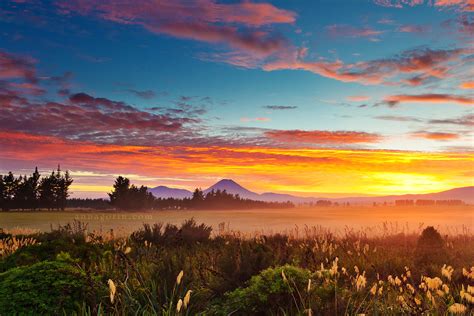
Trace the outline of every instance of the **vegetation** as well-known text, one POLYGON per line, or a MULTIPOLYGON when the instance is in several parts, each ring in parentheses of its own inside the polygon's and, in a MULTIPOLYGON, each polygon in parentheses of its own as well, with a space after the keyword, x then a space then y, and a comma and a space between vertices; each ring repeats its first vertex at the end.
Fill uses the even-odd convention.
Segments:
POLYGON ((418 235, 395 233, 369 238, 363 233, 350 232, 340 237, 311 228, 293 235, 259 235, 243 237, 240 233, 224 231, 213 234, 211 227, 197 223, 191 219, 179 226, 158 224, 147 225, 125 238, 115 237, 112 232, 100 234, 88 231, 87 225, 77 222, 56 228, 46 233, 37 233, 26 236, 14 236, 5 230, 0 233, 0 310, 6 314, 27 314, 33 310, 38 314, 115 315, 141 314, 146 315, 341 315, 374 314, 387 315, 410 314, 472 314, 474 310, 474 236, 467 233, 443 237, 431 226, 418 235))
POLYGON ((64 210, 69 196, 69 187, 73 181, 67 170, 63 175, 58 165, 57 170, 52 172, 48 177, 41 178, 37 168, 32 175, 15 177, 11 171, 6 175, 0 175, 0 209, 4 211, 12 209, 36 209, 40 208, 53 209, 59 209, 64 210))

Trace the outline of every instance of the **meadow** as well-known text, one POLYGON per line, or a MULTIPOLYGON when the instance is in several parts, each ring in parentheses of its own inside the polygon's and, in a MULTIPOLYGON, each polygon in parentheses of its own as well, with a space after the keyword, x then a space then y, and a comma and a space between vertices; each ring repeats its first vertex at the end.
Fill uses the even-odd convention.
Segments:
MULTIPOLYGON (((471 315, 474 313, 474 235, 472 233, 472 208, 441 209, 404 208, 395 217, 388 216, 393 208, 360 207, 337 208, 314 214, 316 210, 157 212, 150 217, 132 218, 130 213, 81 213, 91 220, 88 225, 75 212, 56 213, 0 213, 0 224, 5 229, 0 234, 0 315, 65 314, 65 315, 471 315), (43 216, 44 227, 38 217, 28 218, 28 216, 43 216), (116 219, 98 216, 124 216, 116 219), (437 229, 428 226, 437 223, 437 229), (108 225, 116 227, 111 232, 108 225)), ((150 216, 150 212, 139 213, 134 215, 150 216)))

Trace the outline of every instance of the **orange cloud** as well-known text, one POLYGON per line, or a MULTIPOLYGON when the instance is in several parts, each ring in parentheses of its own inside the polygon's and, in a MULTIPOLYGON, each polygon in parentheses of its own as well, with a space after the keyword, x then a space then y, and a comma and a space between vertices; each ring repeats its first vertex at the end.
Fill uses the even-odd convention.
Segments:
POLYGON ((455 95, 441 94, 423 94, 419 95, 396 95, 388 96, 384 98, 384 102, 385 102, 391 106, 394 106, 400 103, 455 103, 463 105, 474 105, 474 99, 468 97, 455 95))
POLYGON ((465 82, 460 84, 460 88, 463 89, 474 89, 474 81, 468 81, 470 82, 465 82))
POLYGON ((362 102, 370 100, 370 97, 368 96, 358 95, 354 95, 356 96, 349 96, 348 95, 347 100, 355 102, 362 102))
POLYGON ((162 184, 190 188, 207 186, 219 178, 232 178, 257 191, 301 192, 358 193, 385 194, 415 192, 427 192, 463 186, 469 183, 473 179, 465 171, 471 169, 474 161, 472 153, 438 153, 373 150, 299 149, 291 149, 267 147, 181 146, 124 146, 65 140, 55 137, 0 131, 0 159, 3 170, 30 169, 37 165, 44 170, 53 169, 59 162, 64 169, 76 170, 75 183, 85 190, 89 187, 90 191, 99 186, 110 187, 113 182, 114 175, 127 174, 136 182, 151 186, 162 184), (163 180, 153 180, 154 176, 163 180))
POLYGON ((414 137, 421 138, 432 140, 445 141, 457 139, 459 138, 459 135, 454 133, 438 132, 432 132, 420 131, 418 132, 412 133, 413 138, 414 137))
POLYGON ((382 137, 380 135, 371 133, 350 131, 323 131, 315 130, 311 131, 295 130, 273 130, 265 132, 266 136, 274 139, 286 142, 297 143, 329 144, 344 144, 367 143, 371 143, 379 141, 382 137))

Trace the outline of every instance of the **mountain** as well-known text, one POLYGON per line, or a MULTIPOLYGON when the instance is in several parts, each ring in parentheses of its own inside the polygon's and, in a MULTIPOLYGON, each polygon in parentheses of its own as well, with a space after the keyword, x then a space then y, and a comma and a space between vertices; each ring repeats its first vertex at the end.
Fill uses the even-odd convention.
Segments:
POLYGON ((179 199, 188 198, 192 197, 192 192, 184 189, 171 188, 164 186, 157 186, 157 187, 149 189, 147 190, 150 192, 156 197, 159 198, 167 198, 171 197, 179 199))
MULTIPOLYGON (((396 200, 405 199, 417 200, 417 199, 440 200, 460 200, 470 204, 474 204, 474 186, 463 187, 435 193, 421 194, 390 195, 386 196, 352 197, 341 198, 303 197, 287 194, 283 194, 268 192, 260 194, 251 191, 243 187, 231 179, 222 179, 202 192, 205 194, 213 190, 219 190, 236 195, 237 193, 240 197, 254 200, 258 200, 270 202, 283 202, 290 201, 294 203, 304 203, 315 202, 322 199, 329 200, 333 202, 344 203, 348 202, 355 204, 369 204, 374 202, 381 203, 385 202, 390 203, 396 200)), ((166 198, 171 197, 181 199, 187 197, 192 197, 192 192, 187 190, 181 189, 171 188, 164 186, 159 186, 148 190, 156 197, 166 198)))
POLYGON ((250 191, 246 189, 234 181, 230 179, 222 179, 202 192, 205 194, 213 190, 215 191, 219 190, 224 191, 224 190, 228 193, 235 195, 237 195, 237 194, 242 198, 257 200, 260 200, 260 195, 256 193, 250 191))
POLYGON ((474 186, 469 186, 467 187, 456 188, 448 190, 435 193, 419 194, 390 195, 386 196, 360 197, 350 197, 346 198, 330 199, 333 201, 340 202, 361 203, 384 202, 393 202, 396 200, 406 199, 413 200, 423 199, 432 200, 461 200, 469 204, 474 204, 474 186))

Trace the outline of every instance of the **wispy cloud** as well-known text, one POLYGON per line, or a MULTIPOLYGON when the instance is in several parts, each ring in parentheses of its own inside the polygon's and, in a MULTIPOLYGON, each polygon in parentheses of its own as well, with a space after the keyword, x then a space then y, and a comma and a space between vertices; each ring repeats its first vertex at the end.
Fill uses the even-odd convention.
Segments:
POLYGON ((265 109, 272 110, 290 110, 299 108, 297 106, 279 105, 267 105, 262 107, 265 109))
POLYGON ((265 132, 265 136, 280 141, 294 143, 333 144, 345 144, 368 143, 373 143, 381 140, 382 136, 378 134, 354 131, 334 131, 312 130, 308 131, 304 130, 271 130, 265 132))
POLYGON ((441 141, 445 141, 454 140, 459 138, 459 135, 455 133, 445 132, 434 132, 422 131, 418 131, 410 134, 412 137, 428 139, 429 140, 441 141))
POLYGON ((430 94, 410 95, 406 95, 402 94, 400 95, 393 95, 385 97, 384 100, 385 103, 391 106, 395 106, 401 103, 453 103, 463 105, 474 106, 474 99, 470 97, 464 96, 445 94, 430 94))

